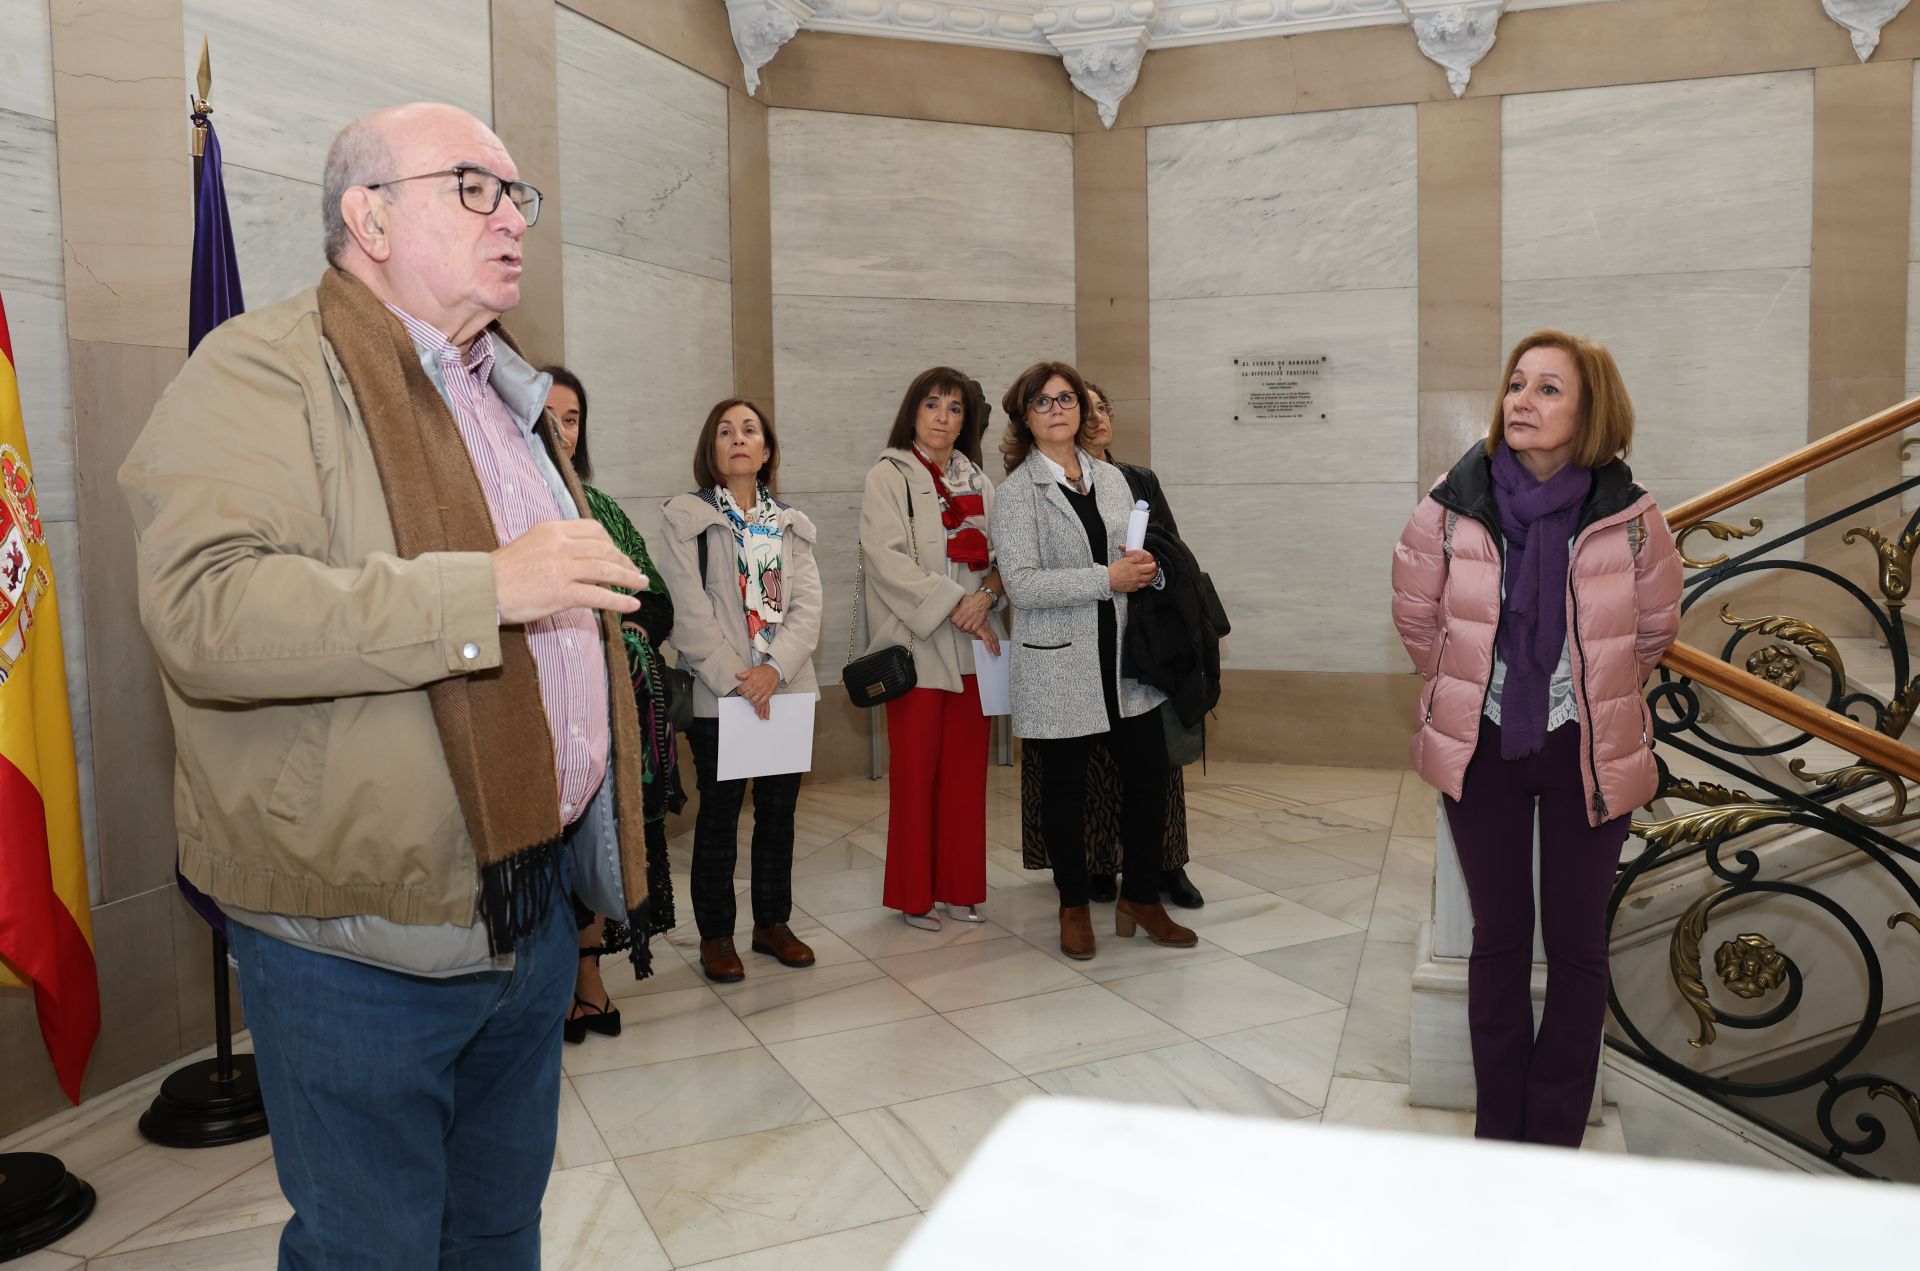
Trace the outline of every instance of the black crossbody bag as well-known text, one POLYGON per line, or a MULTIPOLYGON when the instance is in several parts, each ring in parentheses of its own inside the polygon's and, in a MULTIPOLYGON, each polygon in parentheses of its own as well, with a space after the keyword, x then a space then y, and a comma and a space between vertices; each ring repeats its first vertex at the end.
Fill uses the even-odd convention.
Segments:
MULTIPOLYGON (((858 658, 854 657, 854 645, 859 624, 864 591, 864 548, 859 554, 855 583, 855 602, 849 632, 846 663, 843 670, 843 683, 853 705, 870 709, 900 697, 917 686, 917 673, 912 653, 911 633, 908 646, 890 645, 858 658)), ((909 528, 909 543, 916 565, 918 560, 910 482, 906 491, 909 528)))

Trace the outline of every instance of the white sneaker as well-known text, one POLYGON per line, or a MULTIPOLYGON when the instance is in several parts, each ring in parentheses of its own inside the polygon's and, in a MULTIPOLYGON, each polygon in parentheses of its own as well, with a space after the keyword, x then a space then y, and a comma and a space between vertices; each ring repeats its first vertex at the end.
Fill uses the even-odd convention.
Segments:
POLYGON ((987 921, 985 917, 980 911, 981 907, 977 905, 957 906, 950 904, 945 904, 948 915, 952 920, 968 923, 983 923, 987 921))
POLYGON ((920 914, 903 913, 903 920, 909 926, 928 931, 936 932, 942 930, 942 924, 939 918, 930 911, 920 914))

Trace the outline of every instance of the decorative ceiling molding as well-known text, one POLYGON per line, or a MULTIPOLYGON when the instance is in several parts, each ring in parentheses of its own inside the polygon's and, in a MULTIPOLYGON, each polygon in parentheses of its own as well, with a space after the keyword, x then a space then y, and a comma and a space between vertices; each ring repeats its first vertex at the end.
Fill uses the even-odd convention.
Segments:
MULTIPOLYGON (((1061 57, 1076 88, 1098 104, 1103 121, 1111 128, 1121 101, 1133 89, 1145 53, 1154 49, 1355 27, 1409 25, 1424 54, 1444 68, 1456 96, 1464 92, 1472 68, 1491 47, 1502 11, 1617 2, 1613 0, 1114 0, 1061 3, 1044 0, 725 0, 750 94, 758 89, 760 71, 800 29, 977 46, 1061 57)), ((1823 0, 1830 11, 1887 8, 1890 19, 1908 0, 1823 0)))
POLYGON ((1821 0, 1823 7, 1830 18, 1848 29, 1858 58, 1862 63, 1869 59, 1877 47, 1881 29, 1906 8, 1909 0, 1821 0))
POLYGON ((1497 26, 1506 0, 1400 0, 1422 53, 1445 70, 1454 96, 1462 97, 1468 85, 1472 69, 1490 50, 1495 42, 1497 26))
POLYGON ((756 94, 760 81, 759 72, 773 57, 814 15, 816 6, 806 0, 725 0, 734 44, 741 58, 748 96, 756 94))

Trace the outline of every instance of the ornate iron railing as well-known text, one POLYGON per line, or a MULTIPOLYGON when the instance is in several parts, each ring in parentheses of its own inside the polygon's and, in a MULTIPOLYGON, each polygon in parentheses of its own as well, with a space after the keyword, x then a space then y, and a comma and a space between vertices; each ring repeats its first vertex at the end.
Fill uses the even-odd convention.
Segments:
POLYGON ((1903 740, 1920 699, 1904 615, 1920 538, 1920 512, 1899 523, 1902 496, 1920 486, 1920 477, 1899 480, 1869 498, 1735 554, 1697 560, 1686 554, 1699 533, 1732 545, 1764 531, 1757 518, 1744 529, 1704 518, 1920 419, 1918 398, 1673 511, 1688 574, 1682 610, 1714 606, 1728 633, 1717 654, 1677 644, 1647 695, 1661 764, 1660 815, 1633 824, 1645 847, 1621 868, 1608 909, 1609 930, 1622 940, 1621 918, 1686 903, 1665 937, 1667 982, 1658 993, 1630 986, 1631 1009, 1615 976, 1610 1043, 1680 1083, 1851 1172, 1888 1178, 1906 1172, 1887 1163, 1914 1151, 1883 1152, 1891 1134, 1883 1110, 1920 1148, 1920 1079, 1856 1069, 1894 1008, 1920 1007, 1920 974, 1906 973, 1890 1006, 1884 953, 1897 949, 1897 966, 1914 967, 1916 956, 1890 942, 1920 939, 1920 800, 1910 796, 1908 779, 1920 780, 1920 751, 1903 740), (1891 683, 1878 694, 1848 671, 1841 644, 1813 623, 1786 613, 1756 613, 1740 592, 1767 575, 1827 593, 1822 611, 1861 612, 1855 628, 1873 633, 1891 664, 1891 683), (1863 894, 1898 898, 1889 912, 1861 915, 1835 896, 1841 880, 1862 869, 1876 880, 1863 894), (1803 942, 1830 941, 1819 953, 1780 946, 1757 929, 1765 922, 1787 921, 1803 942), (1717 1003, 1702 958, 1716 921, 1728 934, 1713 950, 1713 975, 1723 990, 1717 1003), (1838 527, 1841 547, 1807 557, 1803 549, 1838 527), (1788 726, 1758 728, 1741 705, 1788 726), (1811 999, 1831 1018, 1824 1024, 1802 1014, 1811 999), (1749 1013, 1726 1004, 1727 995, 1757 1005, 1749 1013), (1721 1035, 1722 1029, 1746 1035, 1748 1047, 1721 1035), (1852 960, 1852 973, 1833 956, 1836 947, 1852 960), (1835 746, 1851 761, 1832 762, 1835 746))

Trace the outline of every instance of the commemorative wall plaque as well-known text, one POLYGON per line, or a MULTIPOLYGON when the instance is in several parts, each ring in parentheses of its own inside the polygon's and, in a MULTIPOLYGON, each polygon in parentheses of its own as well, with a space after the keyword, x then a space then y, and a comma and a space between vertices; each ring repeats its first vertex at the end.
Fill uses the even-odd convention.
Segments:
POLYGON ((1328 355, 1304 355, 1240 356, 1233 359, 1236 389, 1234 422, 1265 423, 1317 423, 1326 421, 1328 409, 1327 383, 1324 377, 1328 364, 1328 355))

